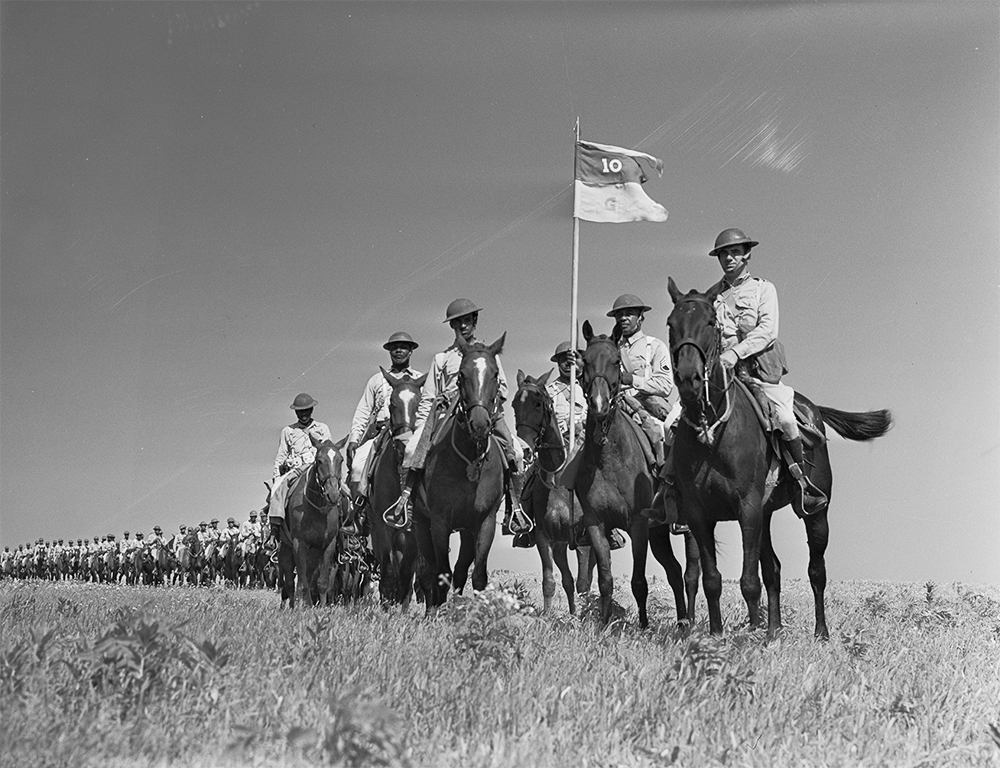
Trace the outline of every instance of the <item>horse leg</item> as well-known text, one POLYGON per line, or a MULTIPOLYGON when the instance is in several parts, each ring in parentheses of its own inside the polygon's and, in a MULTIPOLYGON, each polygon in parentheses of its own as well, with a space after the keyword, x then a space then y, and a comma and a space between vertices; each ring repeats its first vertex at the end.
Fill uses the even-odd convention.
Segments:
POLYGON ((488 557, 494 539, 496 528, 496 513, 493 512, 485 518, 481 525, 475 540, 475 562, 473 572, 473 588, 477 591, 482 591, 486 589, 488 582, 488 557))
POLYGON ((574 578, 568 560, 568 550, 567 543, 563 541, 550 542, 553 559, 561 574, 562 580, 562 585, 567 598, 568 608, 570 614, 575 614, 575 589, 574 578))
POLYGON ((554 575, 553 546, 541 527, 536 527, 536 547, 541 561, 542 575, 543 612, 547 613, 551 611, 556 586, 554 575))
POLYGON ((592 554, 592 549, 590 545, 580 545, 578 544, 576 548, 578 569, 576 583, 576 591, 578 595, 586 595, 590 592, 593 581, 594 571, 596 564, 596 559, 592 554))
POLYGON ((648 532, 649 547, 654 557, 665 570, 668 582, 674 595, 678 627, 684 627, 688 621, 688 610, 685 597, 685 584, 681 567, 674 554, 670 539, 669 526, 664 525, 649 527, 648 532))
POLYGON ((766 590, 768 599, 768 616, 767 639, 773 641, 782 626, 780 604, 780 578, 781 564, 774 551, 770 527, 773 512, 769 511, 764 514, 764 521, 761 533, 760 558, 760 565, 764 586, 766 590))
POLYGON ((398 544, 398 566, 395 573, 396 583, 396 597, 404 612, 408 608, 413 596, 413 586, 418 556, 414 537, 404 534, 397 534, 396 540, 398 544))
POLYGON ((760 558, 763 516, 758 505, 750 504, 744 499, 739 517, 743 549, 743 563, 740 584, 741 590, 748 609, 750 629, 758 629, 761 623, 759 603, 762 589, 760 575, 760 558))
POLYGON ((321 561, 318 568, 317 579, 318 603, 324 607, 329 604, 332 593, 332 577, 335 572, 335 560, 338 554, 338 539, 335 534, 321 555, 321 561))
POLYGON ((690 531, 683 534, 686 561, 684 577, 687 601, 687 621, 689 628, 694 626, 696 615, 695 607, 699 581, 701 573, 698 545, 690 531))
POLYGON ((453 578, 452 585, 457 593, 462 594, 468 579, 469 570, 476 557, 476 542, 473 536, 473 532, 463 530, 460 534, 460 544, 459 553, 453 571, 453 578))
POLYGON ((809 553, 808 573, 814 596, 815 618, 814 637, 820 640, 829 640, 829 630, 826 622, 824 594, 827 579, 825 561, 825 552, 828 544, 829 530, 827 511, 823 511, 819 514, 803 518, 806 529, 809 553))
MULTIPOLYGON (((648 597, 648 584, 645 572, 648 553, 648 521, 640 515, 635 514, 629 532, 632 544, 633 566, 631 581, 632 592, 637 605, 639 622, 640 627, 644 629, 648 627, 647 601, 648 597)), ((680 576, 678 565, 678 577, 680 576)))
POLYGON ((607 624, 610 619, 613 595, 613 577, 611 569, 611 561, 610 548, 602 523, 586 527, 591 544, 591 556, 596 559, 598 575, 598 585, 601 598, 601 618, 603 623, 607 624))
POLYGON ((710 633, 714 635, 721 635, 723 631, 720 603, 722 588, 722 578, 717 565, 715 534, 715 523, 704 519, 704 512, 700 511, 696 513, 686 510, 689 514, 688 523, 692 533, 698 544, 702 573, 702 580, 708 606, 710 633))

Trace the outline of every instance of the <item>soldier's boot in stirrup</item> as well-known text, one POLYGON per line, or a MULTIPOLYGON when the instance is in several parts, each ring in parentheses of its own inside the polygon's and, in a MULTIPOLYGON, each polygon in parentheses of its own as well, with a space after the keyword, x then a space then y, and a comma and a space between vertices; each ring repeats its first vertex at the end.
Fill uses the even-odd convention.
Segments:
POLYGON ((402 483, 401 494, 396 503, 386 509, 383 515, 384 522, 391 527, 399 529, 406 529, 410 527, 412 516, 412 503, 410 498, 416 479, 417 471, 408 469, 402 483))
POLYGON ((509 476, 508 493, 508 499, 509 519, 507 523, 510 531, 515 534, 527 533, 533 530, 535 524, 524 511, 521 505, 521 498, 525 481, 525 475, 512 469, 509 476))
POLYGON ((798 483, 801 496, 801 504, 804 515, 810 516, 821 513, 827 509, 829 502, 827 495, 812 482, 803 469, 804 465, 803 449, 801 436, 786 441, 793 462, 788 465, 789 472, 798 483))

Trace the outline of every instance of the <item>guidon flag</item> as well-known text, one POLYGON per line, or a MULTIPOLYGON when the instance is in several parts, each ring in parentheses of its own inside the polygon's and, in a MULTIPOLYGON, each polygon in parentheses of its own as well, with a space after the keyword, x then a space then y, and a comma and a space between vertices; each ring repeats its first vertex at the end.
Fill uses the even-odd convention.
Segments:
POLYGON ((647 179, 640 162, 662 176, 663 162, 652 155, 619 147, 577 140, 576 146, 574 216, 579 219, 601 223, 620 223, 638 221, 662 222, 667 220, 668 211, 648 196, 641 186, 647 179))

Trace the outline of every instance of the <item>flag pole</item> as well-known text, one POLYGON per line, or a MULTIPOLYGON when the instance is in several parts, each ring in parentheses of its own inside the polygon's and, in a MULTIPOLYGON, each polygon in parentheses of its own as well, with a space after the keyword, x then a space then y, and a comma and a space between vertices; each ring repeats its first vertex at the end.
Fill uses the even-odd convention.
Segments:
POLYGON ((576 196, 577 162, 578 146, 580 134, 580 121, 578 115, 575 126, 575 137, 573 149, 574 155, 574 201, 572 275, 571 286, 571 321, 570 342, 571 358, 569 399, 569 452, 572 453, 575 445, 575 392, 577 375, 576 354, 578 341, 577 333, 578 292, 579 270, 579 220, 576 215, 575 206, 576 196))

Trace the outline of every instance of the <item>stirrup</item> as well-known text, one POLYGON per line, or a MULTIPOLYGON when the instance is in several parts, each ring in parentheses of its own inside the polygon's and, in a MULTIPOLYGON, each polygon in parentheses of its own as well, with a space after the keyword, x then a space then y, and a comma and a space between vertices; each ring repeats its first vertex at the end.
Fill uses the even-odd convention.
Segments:
POLYGON ((388 526, 402 530, 408 529, 411 525, 410 516, 410 501, 408 496, 401 495, 397 502, 385 510, 383 514, 383 520, 388 526))
POLYGON ((800 483, 799 487, 800 497, 802 511, 804 516, 811 516, 822 513, 828 508, 829 500, 827 496, 813 486, 813 489, 817 491, 819 495, 809 493, 800 483))
POLYGON ((521 505, 518 503, 512 505, 512 512, 508 524, 509 529, 514 535, 530 533, 535 527, 534 522, 525 514, 521 505))

